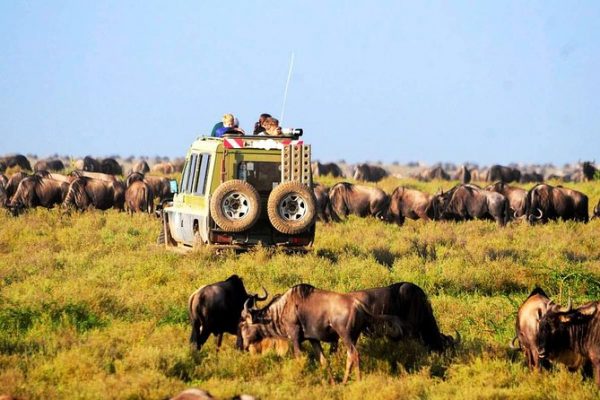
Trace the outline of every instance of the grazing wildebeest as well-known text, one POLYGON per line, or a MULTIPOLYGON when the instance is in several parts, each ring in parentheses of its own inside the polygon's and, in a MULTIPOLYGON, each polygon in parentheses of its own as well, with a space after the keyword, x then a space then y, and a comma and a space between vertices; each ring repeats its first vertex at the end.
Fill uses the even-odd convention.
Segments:
POLYGON ((170 186, 169 179, 165 177, 147 175, 137 172, 131 172, 128 176, 126 182, 126 186, 129 187, 133 182, 138 181, 142 181, 148 184, 152 190, 155 197, 157 197, 161 202, 165 199, 171 197, 171 191, 170 186))
POLYGON ((542 365, 539 358, 539 351, 537 345, 537 338, 539 330, 539 321, 547 311, 550 300, 541 288, 536 287, 518 309, 515 327, 516 331, 516 335, 512 342, 518 339, 519 347, 524 353, 527 364, 530 369, 541 369, 542 365))
POLYGON ((102 210, 106 210, 113 207, 123 211, 124 207, 124 199, 125 187, 123 183, 115 179, 112 181, 100 179, 96 179, 85 176, 75 176, 69 187, 67 195, 62 205, 68 207, 72 206, 81 211, 85 210, 91 207, 102 210))
POLYGON ((127 187, 125 194, 125 210, 132 214, 135 212, 147 212, 151 215, 154 211, 154 195, 151 187, 145 181, 136 181, 127 187))
POLYGON ((332 212, 332 220, 339 221, 342 217, 346 217, 350 214, 354 214, 362 217, 373 216, 377 218, 383 219, 387 212, 389 204, 389 196, 381 189, 368 186, 356 185, 346 182, 339 182, 330 189, 329 196, 332 212))
POLYGON ((466 184, 471 182, 472 174, 471 176, 471 171, 464 165, 462 165, 456 174, 454 178, 454 179, 459 180, 462 184, 466 184))
POLYGON ((121 165, 113 158, 104 158, 100 163, 100 172, 107 174, 116 175, 122 175, 123 171, 121 165))
POLYGON ((595 208, 594 207, 593 216, 592 218, 599 218, 600 216, 600 199, 599 201, 595 208))
POLYGON ((378 166, 366 164, 363 163, 356 166, 353 176, 355 180, 360 181, 377 182, 388 176, 388 172, 383 168, 378 166))
POLYGON ((6 192, 9 199, 13 196, 16 191, 18 187, 20 182, 29 175, 27 173, 19 171, 10 176, 5 186, 6 192))
POLYGON ((169 162, 166 162, 162 163, 158 163, 152 166, 151 171, 161 173, 165 175, 169 175, 174 173, 175 172, 175 168, 173 164, 169 162))
POLYGON ((396 316, 376 316, 370 313, 366 305, 350 294, 342 294, 318 289, 308 284, 300 284, 293 287, 280 296, 275 297, 268 305, 261 309, 252 309, 245 303, 240 328, 244 349, 247 350, 250 345, 263 339, 272 337, 289 338, 292 342, 295 356, 300 356, 300 343, 305 340, 310 341, 322 365, 326 365, 327 362, 321 346, 321 342, 337 343, 338 339, 342 340, 347 349, 346 367, 343 382, 346 383, 353 367, 356 367, 357 378, 360 379, 359 353, 356 347, 356 343, 362 331, 380 321, 389 324, 392 337, 401 337, 406 326, 396 316))
POLYGON ((509 186, 508 184, 500 181, 488 186, 483 190, 499 193, 506 197, 509 203, 509 218, 514 219, 521 217, 525 215, 525 208, 527 191, 521 188, 509 186))
POLYGON ((478 187, 472 184, 458 185, 446 192, 442 192, 433 196, 432 199, 434 214, 436 220, 452 220, 457 221, 477 219, 494 219, 500 226, 504 226, 508 220, 509 207, 507 199, 499 193, 482 190, 478 187))
POLYGON ((595 179, 597 171, 598 171, 593 162, 587 161, 582 163, 582 168, 583 180, 586 181, 591 181, 595 179))
POLYGON ((422 172, 419 176, 420 180, 429 181, 436 179, 439 180, 450 180, 450 177, 444 170, 441 166, 437 166, 428 169, 422 172))
POLYGON ((191 326, 190 341, 195 348, 199 350, 211 334, 217 336, 217 350, 220 348, 224 332, 237 335, 236 347, 241 349, 242 345, 239 327, 242 311, 246 301, 253 303, 266 300, 268 294, 264 288, 265 294, 261 297, 256 294, 248 294, 240 277, 235 274, 223 281, 201 287, 189 296, 188 310, 191 326))
MULTIPOLYGON (((398 317, 406 326, 410 327, 406 335, 422 341, 430 350, 439 352, 458 343, 460 336, 455 339, 440 332, 437 322, 433 314, 432 308, 427 296, 421 288, 411 282, 400 282, 384 287, 374 288, 351 292, 350 294, 364 303, 373 315, 392 315, 398 317)), ((392 337, 390 339, 400 339, 392 337)))
POLYGON ((0 157, 0 172, 4 172, 8 168, 13 168, 17 166, 22 170, 32 171, 31 165, 28 160, 25 156, 20 154, 15 154, 17 155, 12 155, 8 156, 0 157))
POLYGON ((489 169, 485 180, 489 182, 501 181, 507 183, 514 182, 512 181, 519 182, 521 175, 521 173, 518 169, 505 166, 497 165, 492 165, 489 169))
POLYGON ((546 313, 539 322, 539 331, 537 339, 537 344, 540 359, 547 359, 565 364, 572 372, 588 364, 592 367, 596 384, 600 387, 600 302, 594 301, 573 309, 570 303, 566 309, 554 304, 550 304, 546 313))
POLYGON ((584 194, 578 191, 558 186, 554 187, 547 184, 538 184, 529 190, 526 196, 525 213, 529 222, 533 223, 538 221, 544 223, 550 220, 555 220, 559 219, 566 220, 573 220, 587 223, 589 221, 588 206, 588 197, 584 194))
POLYGON ((329 197, 329 189, 323 185, 319 184, 313 184, 313 191, 315 195, 317 211, 317 216, 320 221, 325 222, 329 222, 331 217, 331 205, 329 197))
POLYGON ((311 166, 312 172, 313 177, 318 177, 323 176, 330 175, 335 178, 340 177, 345 177, 340 167, 335 163, 327 163, 313 162, 311 166))
POLYGON ((147 162, 143 160, 136 163, 132 166, 131 172, 138 172, 144 174, 148 173, 150 170, 150 168, 147 162))
POLYGON ((406 217, 415 220, 420 218, 424 220, 428 220, 434 218, 433 207, 431 201, 432 196, 426 193, 416 190, 403 187, 397 187, 390 197, 389 209, 385 219, 390 222, 394 222, 401 226, 404 222, 406 217))
POLYGON ((540 183, 544 181, 544 179, 543 175, 536 172, 526 172, 522 173, 520 178, 519 181, 521 183, 532 183, 530 182, 540 183))
POLYGON ((57 204, 61 204, 66 194, 68 187, 67 183, 44 177, 37 175, 33 175, 27 177, 20 181, 19 185, 15 193, 10 200, 8 207, 16 214, 21 210, 25 208, 31 208, 39 206, 43 207, 50 208, 57 204))
POLYGON ((61 160, 57 159, 50 159, 48 160, 43 160, 37 161, 34 165, 34 172, 43 171, 61 171, 65 169, 64 163, 61 160))
POLYGON ((102 172, 101 165, 100 161, 90 156, 86 156, 83 160, 83 164, 80 169, 84 171, 91 172, 102 172))

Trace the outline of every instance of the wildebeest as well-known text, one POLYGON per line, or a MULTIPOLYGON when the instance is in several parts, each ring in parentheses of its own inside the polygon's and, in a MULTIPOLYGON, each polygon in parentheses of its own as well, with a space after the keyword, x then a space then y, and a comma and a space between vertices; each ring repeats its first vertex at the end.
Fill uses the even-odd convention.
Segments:
MULTIPOLYGON (((169 400, 216 400, 217 398, 213 397, 209 392, 201 389, 194 388, 190 388, 183 391, 174 397, 169 400)), ((233 400, 255 400, 257 399, 253 396, 245 394, 240 395, 236 395, 230 399, 233 400)))
POLYGON ((34 165, 34 172, 43 171, 43 170, 48 171, 61 171, 65 169, 64 163, 61 160, 57 159, 50 159, 48 160, 43 160, 37 161, 34 165))
POLYGON ((600 199, 598 203, 596 206, 593 211, 593 218, 600 218, 600 199))
POLYGON ((544 181, 544 179, 543 175, 536 172, 523 172, 519 180, 520 183, 532 183, 530 182, 540 183, 544 181))
POLYGON ((383 190, 373 187, 360 185, 356 185, 346 182, 339 182, 330 189, 329 196, 334 221, 339 221, 342 217, 346 217, 350 214, 354 214, 361 217, 372 216, 382 219, 385 217, 389 204, 389 197, 383 190))
POLYGON ((588 197, 584 194, 578 191, 558 186, 554 187, 547 184, 538 184, 529 190, 526 196, 525 213, 528 220, 532 223, 539 221, 544 223, 550 220, 555 220, 559 219, 566 220, 573 220, 583 222, 588 222, 589 218, 588 209, 588 197))
POLYGON ((126 182, 126 186, 129 187, 133 182, 138 181, 142 181, 148 184, 152 190, 155 197, 157 197, 161 202, 165 199, 171 197, 171 191, 170 186, 169 179, 165 177, 147 175, 137 172, 131 172, 128 176, 126 182))
POLYGON ((67 195, 62 206, 69 207, 73 206, 76 209, 82 211, 92 207, 102 210, 106 210, 113 207, 123 211, 124 205, 125 185, 111 175, 107 175, 107 179, 97 179, 74 172, 74 178, 69 187, 67 195))
POLYGON ((346 367, 343 382, 346 383, 353 367, 356 368, 357 378, 360 379, 359 355, 356 344, 361 332, 378 321, 384 321, 390 324, 393 337, 401 337, 405 326, 396 316, 376 316, 370 313, 366 305, 350 294, 342 294, 318 289, 308 284, 300 284, 293 287, 280 296, 275 297, 268 305, 261 309, 252 309, 245 303, 240 328, 244 349, 248 349, 250 345, 265 338, 276 337, 291 339, 296 357, 300 355, 300 343, 308 339, 320 360, 322 365, 326 365, 326 359, 321 346, 321 342, 337 343, 338 339, 342 340, 347 350, 346 367))
POLYGON ((434 195, 432 199, 434 214, 436 220, 452 220, 457 221, 477 219, 494 219, 500 226, 504 226, 508 220, 509 207, 507 199, 499 193, 486 191, 472 184, 462 185, 456 186, 448 191, 434 195))
POLYGON ((136 163, 132 166, 131 172, 138 172, 144 174, 145 174, 150 171, 150 168, 147 162, 143 160, 136 163))
POLYGON ((514 182, 512 181, 518 182, 521 177, 521 173, 518 169, 505 166, 497 165, 492 165, 489 169, 485 180, 489 182, 501 181, 507 183, 514 182))
POLYGON ((12 155, 0 157, 0 172, 4 172, 7 168, 13 168, 17 166, 22 170, 32 171, 31 165, 28 160, 25 156, 20 154, 15 154, 17 155, 12 155))
POLYGON ((570 303, 566 309, 554 304, 549 305, 547 312, 541 319, 539 323, 539 331, 537 339, 537 344, 540 359, 547 359, 565 364, 572 372, 590 363, 592 367, 596 384, 600 387, 600 302, 594 301, 573 309, 570 303))
POLYGON ((31 208, 39 206, 50 208, 57 204, 61 204, 66 194, 68 187, 68 183, 58 181, 50 178, 42 177, 38 175, 33 175, 27 177, 20 181, 19 185, 15 193, 11 198, 8 206, 15 214, 24 208, 31 208))
POLYGON ((431 350, 439 352, 457 343, 460 337, 455 340, 450 336, 441 334, 430 303, 424 291, 418 286, 409 282, 400 282, 384 287, 374 288, 351 292, 350 294, 364 303, 373 315, 392 315, 398 317, 406 326, 410 327, 407 333, 415 339, 420 340, 431 350))
POLYGON ((161 173, 165 175, 169 175, 174 173, 175 171, 175 167, 172 163, 168 162, 164 162, 162 163, 158 163, 152 166, 151 171, 161 173))
POLYGON ((20 182, 29 175, 27 173, 19 171, 10 176, 5 186, 6 192, 9 199, 13 196, 17 189, 20 182))
POLYGON ((224 332, 237 335, 236 347, 241 349, 242 345, 239 326, 242 311, 246 301, 253 303, 267 299, 266 289, 264 296, 252 295, 248 294, 240 277, 235 274, 223 281, 201 287, 191 294, 188 303, 188 310, 191 326, 190 343, 199 351, 211 334, 217 336, 217 350, 220 348, 224 332))
POLYGON ((330 175, 335 178, 340 177, 345 177, 341 169, 337 164, 333 163, 323 163, 318 162, 313 162, 311 166, 312 172, 313 177, 318 177, 323 176, 330 175))
POLYGON ((313 184, 313 191, 316 199, 317 215, 318 219, 323 222, 329 222, 331 217, 331 205, 329 197, 329 189, 323 185, 319 184, 313 184))
POLYGON ((136 181, 127 187, 125 194, 125 210, 132 214, 135 212, 147 212, 151 215, 154 211, 154 195, 151 187, 145 181, 136 181))
POLYGON ((353 176, 355 180, 360 181, 377 182, 388 176, 388 172, 384 168, 377 166, 363 163, 356 166, 353 176))
POLYGON ((82 163, 83 164, 80 168, 81 170, 89 172, 102 172, 101 163, 96 159, 90 156, 85 156, 82 163))
POLYGON ((113 158, 104 158, 100 163, 100 172, 107 174, 116 175, 122 175, 123 171, 121 165, 113 158))
POLYGON ((542 365, 539 358, 539 351, 537 345, 537 338, 539 330, 539 321, 547 311, 550 300, 541 288, 536 287, 518 309, 515 327, 516 331, 516 335, 513 341, 518 339, 519 347, 524 353, 527 364, 530 369, 540 369, 542 365))
POLYGON ((595 179, 598 170, 597 169, 592 162, 588 161, 584 162, 583 161, 582 168, 583 180, 586 181, 591 181, 595 179))
POLYGON ((507 198, 509 205, 509 218, 517 218, 525 215, 525 211, 526 199, 527 191, 524 189, 510 186, 503 182, 499 181, 495 183, 484 188, 484 190, 489 191, 496 192, 501 194, 507 198))
POLYGON ((397 187, 390 197, 389 208, 385 219, 390 222, 394 222, 401 226, 404 222, 406 217, 415 220, 420 218, 424 220, 428 220, 434 218, 433 207, 431 202, 432 196, 426 193, 416 190, 403 187, 397 187))
POLYGON ((454 179, 459 180, 461 183, 466 184, 471 182, 471 171, 464 165, 462 165, 454 177, 454 179))
POLYGON ((419 174, 419 180, 430 181, 435 179, 440 180, 450 180, 450 176, 446 173, 442 167, 440 165, 427 169, 419 174))

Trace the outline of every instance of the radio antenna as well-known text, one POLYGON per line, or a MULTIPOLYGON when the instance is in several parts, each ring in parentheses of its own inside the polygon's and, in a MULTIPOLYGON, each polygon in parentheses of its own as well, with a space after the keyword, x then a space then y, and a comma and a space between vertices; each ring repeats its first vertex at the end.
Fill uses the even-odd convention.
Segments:
POLYGON ((290 65, 289 68, 287 80, 286 82, 284 94, 282 108, 280 116, 280 126, 284 125, 283 124, 285 109, 287 97, 288 89, 291 78, 292 70, 293 70, 294 58, 294 52, 292 52, 291 55, 290 65))

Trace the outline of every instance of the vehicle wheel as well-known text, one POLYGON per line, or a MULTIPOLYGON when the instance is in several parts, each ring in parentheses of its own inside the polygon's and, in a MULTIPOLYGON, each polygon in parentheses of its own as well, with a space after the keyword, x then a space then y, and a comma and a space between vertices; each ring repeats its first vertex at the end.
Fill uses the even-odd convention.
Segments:
POLYGON ((221 184, 215 191, 210 201, 210 209, 212 218, 221 229, 228 232, 240 232, 248 229, 255 224, 260 215, 260 198, 259 194, 253 186, 246 182, 241 180, 231 180, 221 184))
POLYGON ((306 230, 314 223, 316 215, 316 201, 313 192, 300 182, 287 182, 279 185, 272 191, 268 199, 267 209, 270 222, 279 232, 286 234, 297 234, 306 230))

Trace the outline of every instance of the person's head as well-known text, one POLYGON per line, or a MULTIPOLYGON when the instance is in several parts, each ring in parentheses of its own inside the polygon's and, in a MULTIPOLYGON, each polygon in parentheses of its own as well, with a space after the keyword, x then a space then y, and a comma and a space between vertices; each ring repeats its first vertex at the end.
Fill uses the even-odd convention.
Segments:
POLYGON ((223 125, 225 127, 233 127, 235 118, 234 117, 232 114, 225 114, 222 119, 223 125))
POLYGON ((263 128, 264 126, 267 135, 275 136, 280 134, 279 129, 279 121, 276 119, 272 117, 267 117, 263 123, 263 128))
POLYGON ((272 116, 271 115, 267 113, 262 113, 264 114, 261 114, 258 121, 260 125, 263 125, 265 120, 268 118, 272 118, 272 116))

